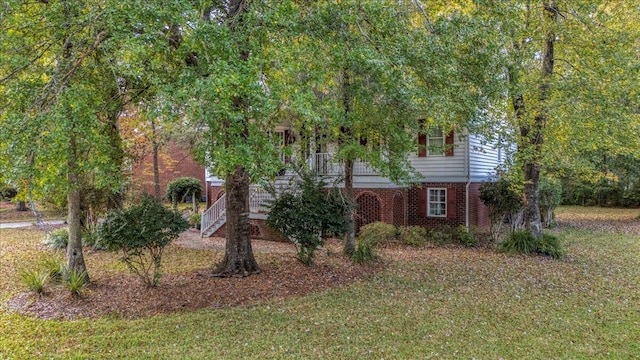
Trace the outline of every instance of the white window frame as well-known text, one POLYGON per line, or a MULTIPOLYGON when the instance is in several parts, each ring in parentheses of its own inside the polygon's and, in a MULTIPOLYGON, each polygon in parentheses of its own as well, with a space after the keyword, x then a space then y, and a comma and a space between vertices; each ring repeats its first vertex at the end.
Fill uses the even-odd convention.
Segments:
POLYGON ((440 156, 444 157, 446 154, 445 145, 446 147, 446 137, 444 131, 440 128, 436 128, 427 134, 427 156, 440 156), (441 144, 436 145, 441 147, 441 151, 435 151, 431 150, 432 143, 431 145, 432 140, 440 140, 441 144), (434 136, 433 132, 440 132, 440 136, 434 136))
POLYGON ((447 188, 427 188, 427 217, 447 217, 447 188), (432 197, 431 195, 432 191, 437 192, 439 197, 443 196, 443 198, 436 199, 432 201, 432 197), (436 213, 442 209, 438 206, 432 207, 432 203, 434 205, 438 205, 442 204, 444 212, 442 214, 436 213), (435 213, 432 213, 432 209, 433 209, 435 213))

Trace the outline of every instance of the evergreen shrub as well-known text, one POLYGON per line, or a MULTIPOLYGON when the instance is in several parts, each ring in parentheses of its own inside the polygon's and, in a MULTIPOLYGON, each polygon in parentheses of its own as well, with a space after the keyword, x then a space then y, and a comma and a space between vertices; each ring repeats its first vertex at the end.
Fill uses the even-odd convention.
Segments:
POLYGON ((149 195, 144 195, 141 202, 127 209, 110 211, 103 223, 98 226, 98 235, 102 244, 111 251, 119 252, 123 255, 121 259, 133 273, 140 277, 144 284, 148 286, 158 286, 160 278, 160 267, 164 248, 183 231, 189 228, 189 224, 178 212, 166 208, 158 201, 149 195))

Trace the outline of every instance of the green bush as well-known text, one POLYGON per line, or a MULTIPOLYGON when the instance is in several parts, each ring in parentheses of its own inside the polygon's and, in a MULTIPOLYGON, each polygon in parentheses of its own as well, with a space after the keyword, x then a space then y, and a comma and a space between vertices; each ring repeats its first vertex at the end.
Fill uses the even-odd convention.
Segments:
POLYGON ((555 259, 561 259, 566 255, 566 251, 560 239, 555 236, 548 234, 544 234, 537 249, 537 253, 549 256, 555 259))
MULTIPOLYGON (((168 183, 166 193, 166 197, 170 200, 172 204, 174 209, 177 209, 177 205, 179 201, 184 201, 185 197, 190 195, 194 197, 193 204, 197 204, 198 199, 202 196, 202 186, 200 180, 195 178, 187 177, 180 177, 168 183)), ((194 208, 194 212, 198 211, 194 208)))
POLYGON ((2 186, 4 187, 0 187, 0 199, 3 200, 10 200, 17 196, 18 192, 16 188, 9 186, 2 186))
POLYGON ((375 222, 362 226, 359 231, 357 239, 360 240, 365 240, 370 243, 377 245, 384 244, 388 244, 395 240, 397 231, 395 226, 384 222, 375 222))
POLYGON ((58 250, 62 249, 66 249, 69 238, 68 228, 64 227, 64 228, 55 229, 49 233, 47 237, 43 242, 43 244, 52 249, 58 250))
POLYGON ((488 209, 490 224, 490 236, 494 241, 498 241, 502 232, 502 228, 505 219, 508 215, 517 213, 523 207, 521 191, 517 189, 511 182, 506 179, 502 178, 497 181, 483 183, 480 187, 480 198, 484 204, 488 209))
POLYGON ((458 242, 462 245, 466 247, 474 247, 478 246, 479 242, 475 234, 474 229, 466 227, 462 225, 455 229, 455 236, 458 242))
POLYGON ((342 199, 336 190, 327 190, 325 181, 308 171, 299 170, 299 179, 288 188, 283 190, 276 194, 274 188, 270 191, 278 197, 269 204, 270 211, 266 221, 267 225, 281 233, 291 241, 296 247, 298 260, 307 265, 312 265, 316 249, 323 245, 326 238, 343 234, 346 230, 346 223, 345 214, 348 207, 342 199))
POLYGON ((144 284, 151 286, 157 286, 159 282, 161 260, 164 248, 183 231, 189 228, 189 223, 177 212, 166 208, 158 201, 149 195, 145 195, 140 203, 124 210, 116 210, 109 213, 104 221, 98 228, 99 240, 111 251, 117 251, 122 253, 122 260, 134 274, 140 277, 144 284))
POLYGON ((549 227, 553 226, 554 220, 554 210, 561 204, 562 198, 562 187, 560 181, 553 179, 544 178, 540 179, 538 191, 539 204, 541 216, 541 218, 545 227, 549 227))
MULTIPOLYGON (((69 237, 68 228, 65 227, 53 230, 47 236, 43 242, 44 245, 52 249, 57 250, 66 249, 69 237)), ((89 246, 96 250, 104 250, 106 247, 100 243, 99 238, 99 233, 95 230, 85 230, 82 234, 82 242, 83 246, 89 246)))
POLYGON ((394 225, 389 224, 382 222, 374 222, 361 227, 357 239, 357 245, 352 257, 353 260, 358 263, 365 263, 376 259, 375 248, 381 244, 388 244, 396 239, 396 229, 394 225))
POLYGON ((511 233, 507 239, 498 244, 498 250, 504 252, 515 254, 539 254, 549 256, 556 259, 561 258, 565 255, 565 251, 560 240, 555 236, 548 234, 544 234, 540 239, 536 239, 528 230, 519 230, 511 233))
POLYGON ((452 230, 450 226, 445 224, 446 225, 440 225, 436 227, 429 232, 429 239, 436 244, 448 244, 452 243, 454 239, 452 230))
POLYGON ((399 241, 404 244, 412 246, 421 246, 425 244, 427 240, 427 233, 425 228, 421 226, 403 226, 398 228, 399 237, 399 241))

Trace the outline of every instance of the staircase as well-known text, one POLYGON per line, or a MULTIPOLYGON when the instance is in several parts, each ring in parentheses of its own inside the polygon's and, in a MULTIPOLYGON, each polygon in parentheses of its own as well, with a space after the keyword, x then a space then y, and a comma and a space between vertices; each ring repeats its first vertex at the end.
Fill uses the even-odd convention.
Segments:
MULTIPOLYGON (((226 195, 223 195, 208 209, 201 215, 201 237, 207 237, 211 236, 226 223, 226 195)), ((249 201, 250 209, 250 218, 255 219, 266 219, 268 212, 267 202, 273 198, 273 196, 262 188, 253 185, 250 189, 250 197, 249 201)))

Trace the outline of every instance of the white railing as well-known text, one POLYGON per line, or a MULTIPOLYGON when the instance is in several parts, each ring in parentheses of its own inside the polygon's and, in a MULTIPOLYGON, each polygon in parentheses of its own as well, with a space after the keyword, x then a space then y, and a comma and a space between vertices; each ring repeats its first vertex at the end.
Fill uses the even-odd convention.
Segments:
POLYGON ((203 212, 201 219, 201 234, 203 234, 207 231, 221 218, 225 215, 226 209, 226 196, 222 195, 210 208, 203 212))
POLYGON ((263 188, 256 186, 252 186, 250 189, 249 204, 251 214, 252 213, 263 213, 265 214, 269 212, 268 202, 273 199, 273 196, 263 188))
MULTIPOLYGON (((333 160, 333 154, 329 153, 315 153, 310 156, 308 163, 312 170, 318 175, 331 176, 338 176, 344 174, 344 165, 333 160)), ((378 175, 378 173, 374 170, 364 161, 356 160, 354 163, 353 174, 357 176, 361 176, 378 175)))

